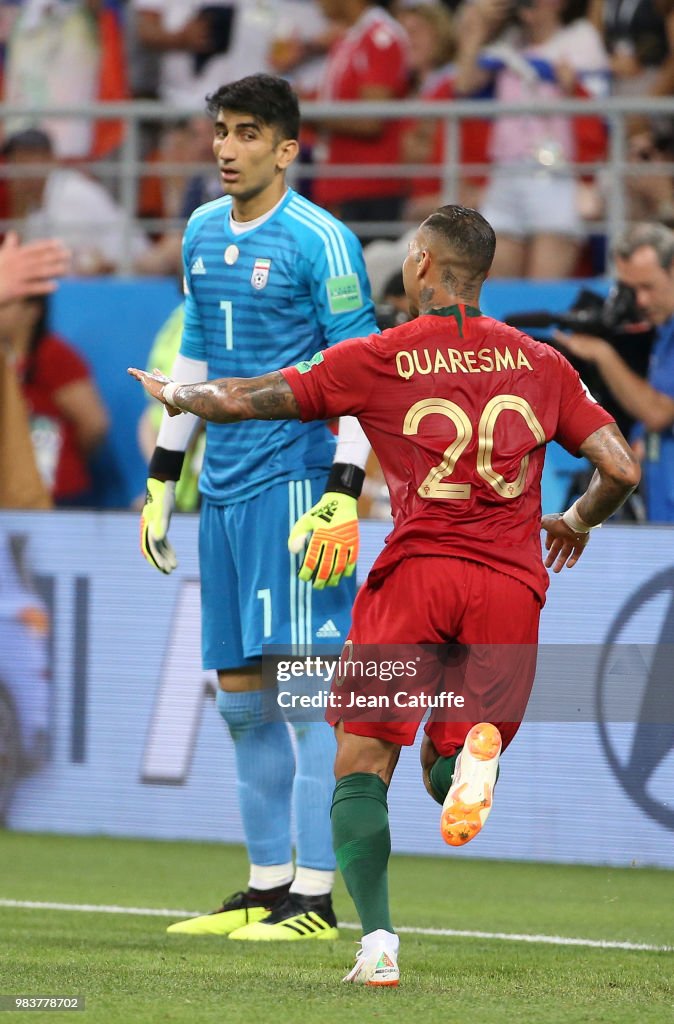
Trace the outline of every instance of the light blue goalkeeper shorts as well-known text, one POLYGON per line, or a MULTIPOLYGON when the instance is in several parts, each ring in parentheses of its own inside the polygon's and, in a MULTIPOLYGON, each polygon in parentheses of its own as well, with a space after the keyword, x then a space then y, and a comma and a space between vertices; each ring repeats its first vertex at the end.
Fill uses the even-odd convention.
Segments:
POLYGON ((324 643, 341 646, 348 633, 356 587, 355 574, 337 586, 318 591, 296 577, 304 556, 288 552, 287 541, 292 524, 319 500, 324 490, 325 479, 281 482, 249 500, 225 506, 211 504, 204 499, 200 514, 199 547, 201 583, 202 653, 204 669, 232 669, 253 663, 261 657, 263 645, 306 645, 324 643))

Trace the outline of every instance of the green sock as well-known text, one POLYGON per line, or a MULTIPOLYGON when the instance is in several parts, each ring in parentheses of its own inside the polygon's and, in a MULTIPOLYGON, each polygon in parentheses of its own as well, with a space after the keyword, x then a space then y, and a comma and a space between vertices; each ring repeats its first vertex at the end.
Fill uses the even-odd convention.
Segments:
POLYGON ((387 786, 380 777, 372 773, 354 773, 339 780, 335 787, 331 812, 333 843, 337 862, 362 924, 363 935, 379 929, 393 931, 389 910, 387 869, 391 848, 387 800, 387 786))
POLYGON ((442 805, 452 782, 457 758, 460 751, 448 757, 439 757, 432 767, 429 774, 431 786, 433 790, 435 800, 442 805))

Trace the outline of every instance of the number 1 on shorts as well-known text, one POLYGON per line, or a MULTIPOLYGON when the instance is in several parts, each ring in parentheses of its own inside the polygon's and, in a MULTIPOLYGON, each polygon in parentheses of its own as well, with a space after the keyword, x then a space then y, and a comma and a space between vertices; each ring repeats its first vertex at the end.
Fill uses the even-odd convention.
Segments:
POLYGON ((272 635, 272 619, 271 590, 268 588, 257 590, 257 598, 263 602, 263 637, 266 639, 272 635))

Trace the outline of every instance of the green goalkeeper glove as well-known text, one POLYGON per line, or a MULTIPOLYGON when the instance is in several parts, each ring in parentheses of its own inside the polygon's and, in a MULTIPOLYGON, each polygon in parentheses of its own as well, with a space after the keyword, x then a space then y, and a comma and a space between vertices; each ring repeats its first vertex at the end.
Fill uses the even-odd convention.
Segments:
POLYGON ((301 580, 312 581, 315 589, 322 589, 326 586, 337 586, 343 577, 349 577, 355 572, 359 548, 357 501, 364 478, 364 473, 359 467, 343 464, 334 464, 326 490, 318 503, 295 523, 288 538, 288 546, 291 553, 298 554, 303 548, 309 535, 311 535, 303 563, 298 574, 301 580))
POLYGON ((141 514, 140 533, 140 544, 142 553, 149 563, 165 574, 171 573, 177 567, 177 559, 173 548, 166 536, 175 502, 175 481, 161 481, 150 477, 147 481, 146 501, 141 514))

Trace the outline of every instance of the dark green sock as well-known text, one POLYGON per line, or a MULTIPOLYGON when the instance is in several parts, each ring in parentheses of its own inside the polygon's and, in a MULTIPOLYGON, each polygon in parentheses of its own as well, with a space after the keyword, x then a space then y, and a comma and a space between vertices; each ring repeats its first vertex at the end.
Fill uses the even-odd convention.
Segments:
POLYGON ((442 805, 449 789, 451 785, 459 750, 456 753, 448 757, 439 757, 430 770, 429 777, 435 800, 442 805))
POLYGON ((331 813, 333 844, 338 865, 361 921, 364 935, 381 928, 393 932, 389 909, 387 869, 391 848, 387 800, 387 787, 380 777, 371 773, 354 773, 338 780, 334 792, 331 813))

